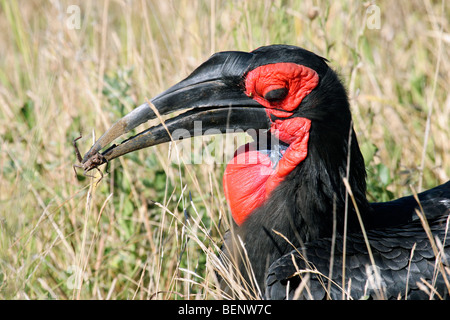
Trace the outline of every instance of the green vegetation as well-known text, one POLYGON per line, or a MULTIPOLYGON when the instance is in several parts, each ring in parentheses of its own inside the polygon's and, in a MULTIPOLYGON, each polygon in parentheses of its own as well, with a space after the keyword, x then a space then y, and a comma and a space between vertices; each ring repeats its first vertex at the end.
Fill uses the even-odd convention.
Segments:
POLYGON ((225 165, 179 165, 170 160, 171 146, 165 145, 140 151, 111 162, 103 179, 97 185, 94 179, 73 172, 72 164, 78 163, 71 142, 82 132, 83 138, 77 142, 82 154, 93 144, 93 130, 99 136, 116 120, 136 106, 182 79, 214 52, 225 50, 251 50, 263 45, 279 43, 298 45, 326 57, 340 74, 348 89, 356 131, 365 156, 368 173, 368 195, 371 200, 386 200, 411 193, 410 184, 418 191, 448 181, 450 174, 450 100, 447 95, 450 85, 450 6, 443 1, 420 1, 380 2, 380 28, 368 29, 367 3, 359 1, 237 1, 197 1, 183 0, 161 1, 0 1, 0 175, 0 299, 224 299, 214 280, 215 258, 224 232, 230 225, 229 211, 223 195, 221 178, 225 165), (74 12, 67 10, 72 4, 80 7, 80 29, 70 27, 74 12))

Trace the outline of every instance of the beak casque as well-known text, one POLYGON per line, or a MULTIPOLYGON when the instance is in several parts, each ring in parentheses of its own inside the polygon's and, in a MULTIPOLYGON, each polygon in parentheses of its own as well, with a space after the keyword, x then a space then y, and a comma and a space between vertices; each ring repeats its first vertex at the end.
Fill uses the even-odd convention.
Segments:
POLYGON ((133 151, 171 141, 171 133, 178 128, 188 130, 191 136, 202 135, 212 128, 214 132, 226 133, 228 130, 269 129, 270 123, 264 107, 244 93, 244 77, 248 70, 253 58, 252 53, 230 51, 215 54, 208 60, 197 68, 192 74, 185 79, 154 98, 150 101, 136 108, 115 123, 101 136, 84 156, 82 162, 87 172, 100 164, 93 166, 88 165, 90 159, 99 155, 103 163, 133 151), (113 145, 102 152, 112 141, 149 120, 178 111, 186 109, 191 109, 184 113, 169 119, 136 135, 129 138, 118 145, 113 145), (201 121, 201 131, 194 130, 194 121, 201 121))

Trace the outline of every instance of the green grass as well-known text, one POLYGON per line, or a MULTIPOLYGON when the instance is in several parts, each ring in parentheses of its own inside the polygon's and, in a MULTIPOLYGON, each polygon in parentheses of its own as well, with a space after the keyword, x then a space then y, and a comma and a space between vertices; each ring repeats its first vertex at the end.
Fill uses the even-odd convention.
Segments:
POLYGON ((98 137, 116 120, 137 105, 185 77, 214 52, 224 50, 250 50, 266 44, 284 43, 301 46, 328 58, 347 86, 359 140, 366 157, 370 199, 386 200, 410 193, 410 185, 422 190, 448 180, 450 175, 450 107, 449 6, 436 1, 379 2, 381 17, 380 29, 366 29, 366 8, 361 1, 119 1, 15 1, 1 0, 0 5, 0 206, 0 299, 219 299, 225 296, 216 287, 213 275, 222 234, 229 226, 229 212, 221 187, 222 165, 177 165, 168 160, 169 145, 164 145, 141 151, 111 162, 103 180, 97 185, 79 172, 75 177, 72 167, 76 160, 71 141, 83 132, 79 145, 82 154, 91 146, 93 129, 98 137), (74 4, 81 8, 81 29, 67 28, 67 7, 74 4), (316 6, 317 17, 309 19, 316 6))

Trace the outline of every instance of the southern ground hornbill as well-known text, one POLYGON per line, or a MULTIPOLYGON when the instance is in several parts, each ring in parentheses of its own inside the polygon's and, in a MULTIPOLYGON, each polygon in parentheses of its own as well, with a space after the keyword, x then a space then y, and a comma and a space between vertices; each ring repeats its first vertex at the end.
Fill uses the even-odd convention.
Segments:
POLYGON ((284 45, 273 45, 259 48, 251 52, 222 52, 215 54, 185 79, 151 100, 152 105, 143 104, 115 123, 92 147, 82 160, 85 172, 102 163, 132 151, 170 141, 176 129, 184 128, 194 135, 204 134, 212 127, 226 133, 231 129, 265 129, 253 142, 239 148, 227 166, 224 175, 224 190, 236 225, 226 238, 223 247, 224 259, 237 265, 243 277, 242 282, 255 289, 266 299, 307 298, 321 299, 362 298, 449 298, 450 242, 447 236, 450 207, 450 182, 425 192, 386 203, 369 203, 366 197, 365 166, 352 125, 351 115, 346 92, 337 75, 327 64, 326 59, 301 48, 284 45), (190 108, 185 112, 103 151, 116 138, 143 123, 158 116, 190 108), (193 123, 202 120, 202 131, 196 132, 193 123))

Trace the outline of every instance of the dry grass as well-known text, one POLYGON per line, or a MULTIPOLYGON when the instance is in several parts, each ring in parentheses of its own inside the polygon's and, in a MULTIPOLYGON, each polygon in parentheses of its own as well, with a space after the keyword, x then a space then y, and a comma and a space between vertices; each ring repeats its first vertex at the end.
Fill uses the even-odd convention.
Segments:
POLYGON ((175 1, 21 1, 1 0, 0 19, 0 210, 0 299, 217 299, 225 297, 216 287, 212 271, 218 267, 216 257, 222 234, 228 227, 229 213, 221 188, 222 165, 175 165, 169 161, 169 144, 142 151, 112 162, 108 174, 97 186, 81 176, 75 177, 71 166, 76 160, 71 142, 83 130, 80 149, 85 152, 92 143, 92 130, 99 135, 124 113, 183 78, 214 52, 224 50, 251 50, 262 45, 284 43, 301 46, 328 58, 332 66, 339 71, 349 91, 356 127, 369 169, 369 196, 378 198, 409 194, 409 183, 425 189, 448 180, 450 175, 450 98, 447 93, 450 86, 450 6, 443 1, 380 2, 380 29, 367 29, 366 4, 356 1, 175 1), (74 4, 81 8, 81 29, 69 29, 67 7, 74 4), (317 16, 310 20, 316 6, 317 16))

